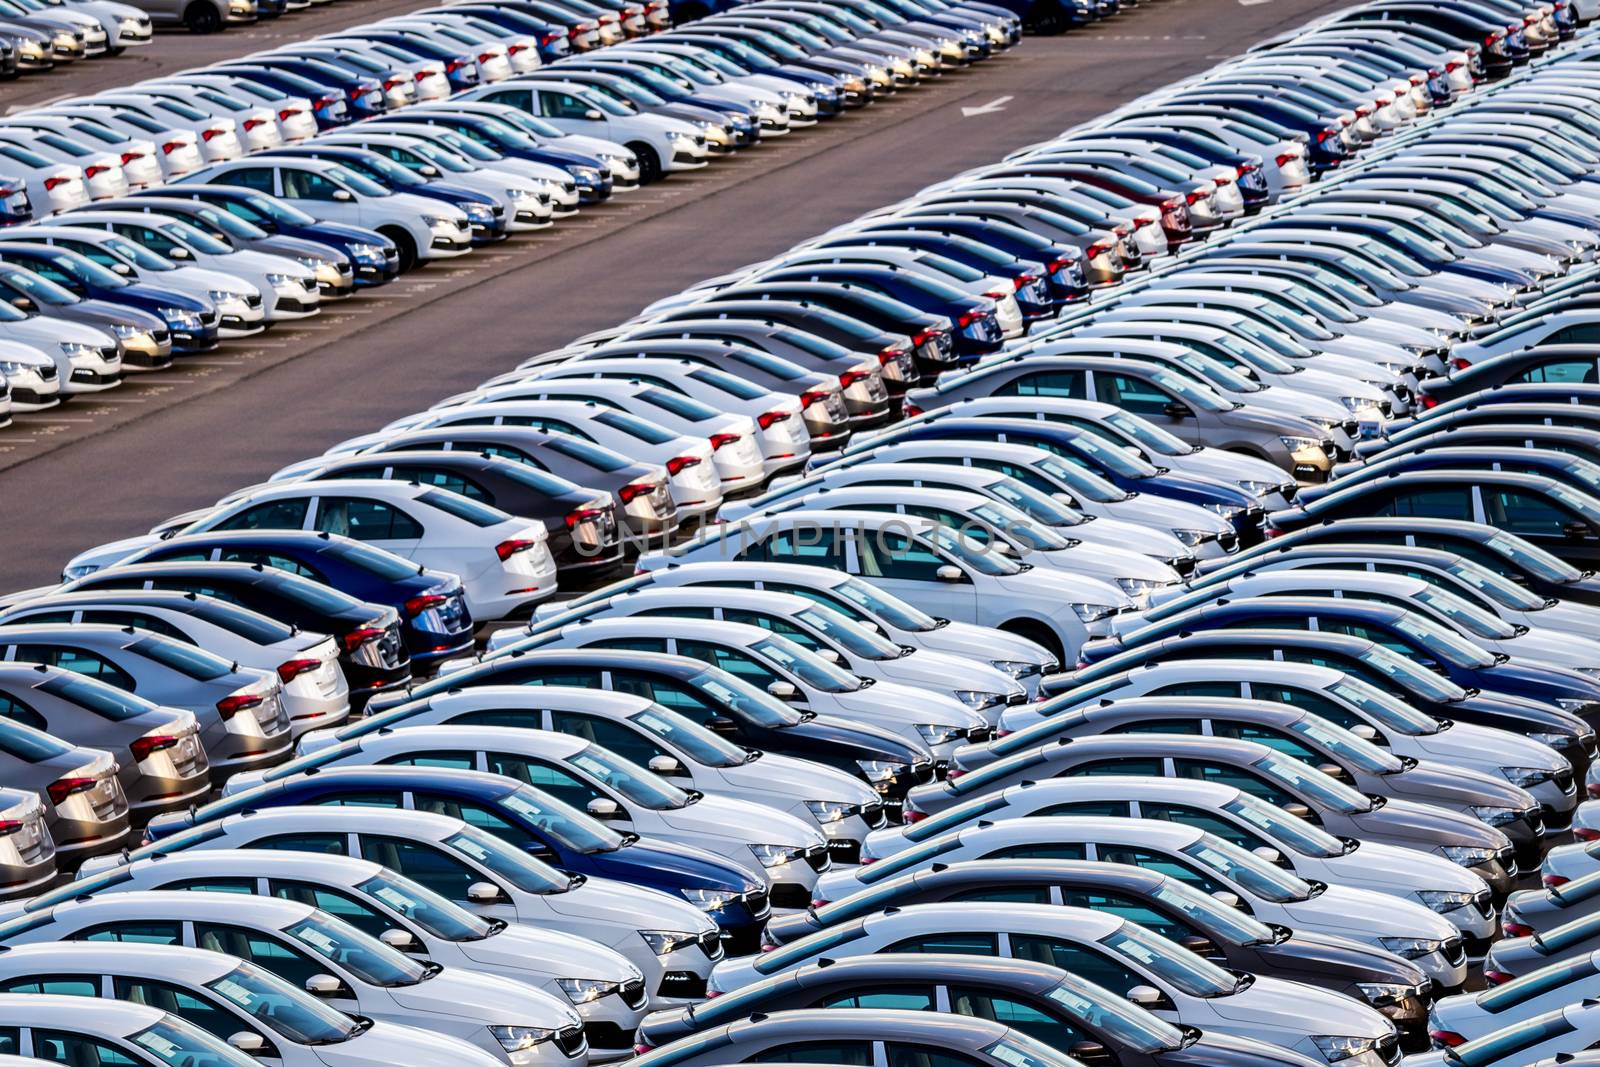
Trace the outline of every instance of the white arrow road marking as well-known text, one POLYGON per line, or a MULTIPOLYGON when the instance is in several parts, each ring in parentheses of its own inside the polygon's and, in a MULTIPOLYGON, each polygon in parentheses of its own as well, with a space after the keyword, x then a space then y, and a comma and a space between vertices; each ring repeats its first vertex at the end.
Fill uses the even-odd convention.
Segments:
MULTIPOLYGON (((963 117, 971 117, 977 115, 990 114, 1003 110, 1004 106, 1014 97, 1009 95, 999 97, 983 105, 974 107, 961 107, 963 117)), ((1254 0, 1254 2, 1263 2, 1263 0, 1254 0)))

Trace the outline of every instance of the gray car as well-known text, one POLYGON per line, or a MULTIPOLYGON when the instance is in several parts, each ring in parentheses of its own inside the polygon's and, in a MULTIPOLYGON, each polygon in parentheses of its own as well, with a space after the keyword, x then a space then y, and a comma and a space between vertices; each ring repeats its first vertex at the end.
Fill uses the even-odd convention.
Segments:
POLYGON ((201 802, 210 789, 209 763, 199 735, 199 725, 192 712, 158 706, 141 697, 68 669, 25 663, 0 663, 0 704, 7 718, 35 727, 67 743, 101 747, 117 756, 119 778, 135 823, 141 823, 157 813, 201 802))
POLYGON ((37 893, 50 885, 57 877, 55 844, 47 825, 44 801, 32 791, 15 788, 0 788, 0 899, 22 898, 37 893))
POLYGON ((18 264, 0 264, 0 298, 23 312, 92 326, 113 334, 123 347, 123 366, 129 372, 158 369, 170 365, 172 352, 171 332, 163 318, 127 305, 80 297, 63 287, 18 264))
MULTIPOLYGON (((117 760, 107 751, 74 746, 43 732, 8 719, 0 718, 0 778, 10 790, 31 791, 46 801, 43 832, 56 842, 57 863, 66 870, 76 866, 83 858, 121 848, 130 828, 128 803, 117 776, 117 760)), ((44 858, 44 835, 37 838, 29 831, 8 843, 20 853, 14 864, 28 869, 44 858)))
POLYGON ((292 741, 279 678, 262 671, 245 669, 198 648, 146 630, 105 625, 39 624, 0 627, 0 661, 39 663, 65 668, 167 705, 192 711, 200 725, 200 736, 217 782, 238 770, 278 762, 289 754, 292 741))
POLYGON ((1600 948, 1600 914, 1590 914, 1536 934, 1502 939, 1491 946, 1483 964, 1485 980, 1491 985, 1499 985, 1553 963, 1587 956, 1600 948))
POLYGON ((1600 869, 1558 885, 1517 891, 1507 899, 1502 916, 1502 930, 1507 937, 1530 936, 1577 919, 1600 913, 1600 869))

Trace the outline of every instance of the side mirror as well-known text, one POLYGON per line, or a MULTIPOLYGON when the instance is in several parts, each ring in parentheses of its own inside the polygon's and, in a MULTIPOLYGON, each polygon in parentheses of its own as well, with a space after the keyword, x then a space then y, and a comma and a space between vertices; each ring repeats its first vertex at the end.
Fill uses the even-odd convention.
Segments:
POLYGON ((352 202, 354 198, 353 194, 346 190, 341 189, 333 191, 332 200, 340 202, 352 202))
POLYGON ((683 776, 686 772, 684 767, 676 758, 666 755, 659 755, 650 759, 648 766, 649 770, 665 777, 672 777, 683 776))
POLYGON ((34 302, 29 298, 25 296, 17 296, 11 300, 12 305, 18 309, 24 311, 32 311, 35 307, 34 302))
POLYGON ((603 797, 597 797, 590 800, 586 806, 586 812, 597 819, 615 819, 622 815, 621 807, 613 800, 603 797))
POLYGON ((940 581, 949 582, 960 582, 964 580, 965 575, 961 568, 951 564, 946 564, 941 566, 936 570, 935 575, 940 581))
POLYGON ((414 951, 420 947, 415 937, 409 931, 398 928, 391 928, 379 934, 379 939, 383 944, 403 952, 414 951))
POLYGON ((479 881, 470 885, 467 890, 467 898, 470 903, 484 905, 499 903, 504 899, 499 887, 491 883, 479 881))
POLYGON ((1587 522, 1576 521, 1563 525, 1562 532, 1565 537, 1572 540, 1580 540, 1593 538, 1595 531, 1587 522))
POLYGON ((844 659, 837 651, 830 649, 818 649, 816 651, 819 656, 827 661, 836 665, 840 665, 844 663, 844 659))
POLYGON ((1361 723, 1351 727, 1350 732, 1358 737, 1368 741, 1376 741, 1379 736, 1378 731, 1369 724, 1361 723))
POLYGON ((1086 1064, 1110 1064, 1114 1062, 1107 1047, 1100 1043, 1088 1040, 1084 1040, 1071 1045, 1068 1051, 1071 1056, 1080 1062, 1086 1064))
POLYGON ((1164 405, 1163 411, 1166 416, 1175 419, 1183 419, 1193 416, 1193 411, 1189 406, 1183 403, 1175 401, 1171 401, 1164 405))
POLYGON ((1225 890, 1219 890, 1212 893, 1213 897, 1226 906, 1237 909, 1242 908, 1242 901, 1236 894, 1231 891, 1225 890))
POLYGON ((1182 939, 1181 943, 1184 947, 1198 955, 1205 957, 1214 957, 1218 951, 1216 945, 1207 937, 1200 935, 1191 935, 1182 939))
POLYGON ((1284 858, 1278 849, 1268 846, 1259 846, 1252 850, 1254 854, 1262 859, 1267 863, 1280 866, 1284 866, 1284 858))
POLYGON ((774 681, 767 686, 768 693, 782 700, 795 700, 799 695, 799 691, 792 683, 781 681, 774 681))
POLYGON ((337 977, 327 974, 316 974, 307 978, 305 982, 305 990, 314 996, 325 998, 337 996, 341 992, 343 984, 337 977))
POLYGON ((1147 985, 1139 985, 1127 990, 1126 999, 1133 1003, 1146 1008, 1151 1008, 1161 1002, 1162 995, 1157 988, 1147 985))
POLYGON ((591 109, 586 110, 583 117, 589 121, 602 121, 604 117, 603 113, 597 109, 591 109))
POLYGON ((1312 814, 1311 809, 1305 804, 1296 802, 1292 802, 1287 804, 1282 805, 1282 809, 1288 814, 1298 818, 1309 820, 1312 814))
POLYGON ((251 1031, 242 1031, 231 1034, 227 1039, 227 1043, 236 1050, 251 1055, 259 1055, 266 1050, 266 1041, 258 1034, 251 1031))
POLYGON ((1338 765, 1330 762, 1318 765, 1317 769, 1330 777, 1337 779, 1344 780, 1346 776, 1344 769, 1338 765))
POLYGON ((433 178, 438 176, 439 172, 436 167, 429 165, 424 165, 419 168, 418 172, 422 177, 433 178))
POLYGON ((723 733, 730 733, 736 730, 737 725, 733 719, 723 716, 714 716, 707 721, 705 725, 714 732, 723 733))
POLYGON ((188 249, 179 246, 171 249, 168 254, 168 258, 175 260, 187 260, 193 258, 188 249))
POLYGON ((134 272, 132 267, 125 263, 119 262, 112 265, 112 270, 117 274, 123 276, 131 276, 134 272))

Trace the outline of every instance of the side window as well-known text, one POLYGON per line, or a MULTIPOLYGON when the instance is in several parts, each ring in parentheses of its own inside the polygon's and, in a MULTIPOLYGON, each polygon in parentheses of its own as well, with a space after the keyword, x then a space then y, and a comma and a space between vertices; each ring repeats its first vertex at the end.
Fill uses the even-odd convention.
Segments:
POLYGON ((309 883, 270 879, 271 894, 275 897, 313 906, 349 923, 364 932, 376 937, 395 926, 382 913, 348 893, 309 883))
POLYGON ((1044 936, 1015 934, 1010 938, 1014 957, 1057 966, 1121 995, 1138 985, 1146 984, 1143 977, 1116 959, 1100 951, 1060 939, 1044 936))
POLYGON ((307 980, 313 976, 328 973, 328 962, 291 947, 281 939, 241 927, 211 923, 196 923, 196 946, 211 951, 227 953, 255 963, 301 989, 307 980))
POLYGON ((248 549, 222 547, 219 552, 217 558, 219 562, 239 562, 259 565, 321 582, 324 578, 321 574, 297 560, 274 553, 248 549))
POLYGON ((210 179, 208 183, 243 187, 270 194, 274 192, 274 173, 271 167, 246 167, 231 170, 210 179))
POLYGON ((676 645, 679 655, 703 661, 720 668, 761 688, 780 679, 764 665, 747 655, 727 647, 699 641, 680 640, 676 645))
POLYGON ((542 112, 548 118, 584 120, 591 109, 586 103, 565 92, 540 90, 538 95, 542 112))
POLYGON ((613 672, 612 679, 616 691, 648 698, 703 725, 707 725, 714 719, 721 717, 722 710, 706 700, 691 686, 666 678, 619 672, 613 672))
POLYGON ((1199 734, 1201 730, 1200 721, 1193 719, 1167 719, 1166 718, 1129 722, 1117 726, 1106 732, 1114 734, 1135 734, 1139 735, 1158 734, 1185 735, 1199 734))
POLYGON ((1069 906, 1087 908, 1116 915, 1145 927, 1163 936, 1176 940, 1198 935, 1197 931, 1187 924, 1152 908, 1138 899, 1091 890, 1085 890, 1063 887, 1062 904, 1069 906))
POLYGON ((1157 872, 1185 883, 1206 893, 1227 891, 1229 887, 1195 870, 1190 866, 1166 854, 1128 846, 1107 846, 1098 849, 1098 858, 1103 862, 1128 864, 1157 872))
POLYGON ((938 580, 937 571, 947 562, 930 548, 901 533, 881 530, 858 536, 857 543, 862 575, 866 577, 930 582, 938 580))
POLYGON ((492 505, 494 501, 493 495, 477 483, 451 471, 412 465, 396 465, 392 470, 392 479, 399 481, 416 482, 441 488, 492 505))
POLYGON ((1013 380, 997 391, 995 395, 1041 396, 1060 398, 1086 399, 1085 372, 1080 371, 1050 371, 1025 374, 1013 380))
POLYGON ((474 770, 476 766, 475 755, 471 753, 437 752, 419 754, 401 755, 385 758, 379 762, 384 765, 413 766, 467 770, 474 770))
POLYGON ((1458 519, 1471 513, 1470 491, 1464 487, 1450 487, 1435 489, 1422 489, 1396 493, 1385 500, 1380 493, 1377 499, 1372 501, 1368 513, 1372 515, 1451 519, 1458 519))
POLYGON ((406 513, 382 501, 358 498, 338 497, 324 497, 319 500, 316 530, 365 541, 415 539, 423 536, 423 526, 406 513))
POLYGON ((56 975, 52 976, 33 976, 11 979, 0 984, 0 993, 18 993, 92 997, 99 997, 99 980, 95 977, 80 975, 56 975))
POLYGON ((886 952, 925 953, 950 953, 995 956, 998 952, 998 938, 994 933, 950 933, 925 934, 903 940, 888 947, 886 952))
MULTIPOLYGON (((725 621, 757 626, 784 636, 808 649, 815 651, 823 647, 821 643, 808 632, 790 622, 766 613, 744 610, 725 609, 723 615, 725 621)), ((679 609, 673 609, 676 614, 679 609)))
POLYGON ((668 644, 664 638, 612 638, 591 643, 584 647, 599 649, 605 649, 659 653, 666 653, 668 644))
POLYGON ((1130 813, 1130 803, 1125 801, 1078 801, 1049 806, 1032 813, 1034 817, 1061 816, 1075 816, 1128 817, 1130 813))
POLYGON ((361 835, 360 844, 361 858, 381 864, 453 900, 466 900, 469 886, 481 880, 474 870, 435 846, 396 838, 361 835))
POLYGON ((85 1035, 64 1031, 33 1029, 34 1056, 46 1061, 80 1067, 144 1067, 145 1061, 116 1046, 85 1035))
POLYGON ((121 669, 97 655, 86 650, 65 646, 18 644, 13 659, 20 661, 43 663, 94 678, 128 692, 133 692, 135 688, 134 679, 121 669))
POLYGON ((949 900, 959 902, 978 902, 1048 904, 1053 903, 1049 886, 1018 886, 1003 888, 978 888, 964 891, 951 896, 949 900))
POLYGON ((77 941, 106 941, 145 944, 177 945, 182 943, 181 922, 141 921, 129 921, 103 924, 81 930, 69 939, 77 941))
POLYGON ((188 891, 253 895, 257 886, 253 878, 206 878, 204 879, 188 879, 166 884, 160 887, 164 891, 188 891))
POLYGON ((888 987, 868 992, 851 992, 834 994, 823 998, 814 1006, 828 1008, 853 1008, 932 1011, 936 1009, 935 995, 930 987, 888 987))
POLYGON ((290 498, 266 502, 248 507, 216 524, 213 528, 219 530, 302 530, 310 498, 290 498))
POLYGON ((161 634, 187 644, 196 644, 189 636, 164 620, 145 613, 129 611, 89 609, 83 612, 82 622, 87 623, 125 627, 130 626, 161 634))
POLYGON ((1482 493, 1486 524, 1522 535, 1532 534, 1559 537, 1567 524, 1574 521, 1573 515, 1542 497, 1514 490, 1485 488, 1482 493))
POLYGON ((481 98, 488 102, 513 106, 525 111, 532 111, 534 107, 532 93, 525 89, 520 90, 508 89, 493 93, 481 98))
POLYGON ((1129 376, 1097 370, 1095 376, 1096 399, 1136 414, 1165 415, 1165 407, 1171 400, 1170 396, 1154 385, 1129 376))
POLYGON ((501 753, 488 753, 488 771, 530 784, 581 810, 593 799, 603 795, 600 791, 564 769, 543 762, 501 753))
POLYGON ((844 542, 846 535, 839 530, 780 531, 740 555, 744 559, 799 563, 843 570, 846 564, 844 542))
MULTIPOLYGON (((1553 362, 1530 368, 1518 377, 1516 381, 1536 383, 1594 383, 1596 379, 1596 362, 1592 359, 1553 362)), ((1557 336, 1570 332, 1567 330, 1558 331, 1557 336)))
POLYGON ((402 807, 402 799, 399 794, 390 792, 352 792, 318 798, 314 803, 318 806, 330 806, 375 807, 395 809, 402 807))
POLYGON ((1251 690, 1253 699, 1277 702, 1299 707, 1348 729, 1352 727, 1365 724, 1366 720, 1321 693, 1287 687, 1252 683, 1251 690))
POLYGON ((1065 1050, 1086 1037, 1085 1033, 1064 1019, 1020 1000, 980 990, 952 987, 949 992, 951 1008, 956 1014, 995 1021, 1019 1031, 1058 1049, 1065 1050))
POLYGON ((565 668, 549 670, 535 676, 524 677, 515 679, 516 684, 531 685, 542 685, 596 689, 602 688, 601 672, 597 669, 565 668))
POLYGON ((539 853, 548 851, 540 840, 486 808, 471 802, 465 802, 453 797, 435 795, 419 792, 414 795, 415 809, 451 816, 503 839, 515 846, 539 853))
POLYGON ((1211 812, 1190 806, 1145 801, 1141 801, 1141 813, 1145 817, 1178 823, 1203 829, 1247 850, 1269 845, 1268 841, 1211 812))
POLYGON ((1239 697, 1242 691, 1242 684, 1229 682, 1188 682, 1172 684, 1152 690, 1148 695, 1153 696, 1174 695, 1200 697, 1239 697))
POLYGON ((15 1055, 20 1053, 20 1029, 16 1027, 0 1027, 0 1054, 9 1055, 15 1055))
POLYGON ((1086 847, 1080 844, 1060 842, 1052 843, 1022 844, 1006 847, 987 854, 987 858, 1028 858, 1070 860, 1083 860, 1087 858, 1086 847))
POLYGON ((888 1067, 981 1067, 982 1061, 970 1056, 931 1046, 896 1043, 889 1043, 887 1047, 888 1067))
POLYGON ((830 1041, 804 1042, 775 1046, 746 1056, 749 1062, 846 1065, 844 1067, 870 1067, 873 1063, 873 1047, 871 1042, 834 1040, 830 1041))
POLYGON ((348 844, 346 835, 337 833, 302 833, 273 836, 260 839, 246 846, 250 848, 318 853, 332 855, 348 855, 348 844))
POLYGON ((339 191, 342 187, 325 177, 310 171, 293 168, 283 168, 281 172, 283 196, 287 198, 323 201, 333 201, 335 192, 339 191))
POLYGON ((255 1029, 246 1025, 230 1011, 210 1001, 201 999, 181 987, 152 979, 116 976, 113 985, 115 998, 156 1008, 178 1016, 223 1040, 240 1031, 255 1029))
POLYGON ((1178 759, 1174 761, 1177 776, 1193 780, 1217 783, 1236 787, 1249 794, 1276 805, 1297 803, 1296 797, 1267 780, 1253 773, 1227 765, 1213 764, 1195 760, 1178 759))
POLYGON ((1214 736, 1240 739, 1258 742, 1285 754, 1314 765, 1322 761, 1322 756, 1290 734, 1276 729, 1248 723, 1212 720, 1212 732, 1214 736))
POLYGON ((1120 776, 1163 777, 1165 773, 1163 762, 1160 758, 1135 758, 1129 757, 1086 762, 1072 769, 1069 776, 1120 776))
POLYGON ((32 708, 16 698, 4 693, 0 693, 0 716, 36 729, 48 732, 48 724, 44 717, 32 708))
POLYGON ((590 741, 642 766, 647 766, 650 760, 668 752, 642 731, 612 720, 579 712, 551 711, 551 722, 554 730, 590 741))

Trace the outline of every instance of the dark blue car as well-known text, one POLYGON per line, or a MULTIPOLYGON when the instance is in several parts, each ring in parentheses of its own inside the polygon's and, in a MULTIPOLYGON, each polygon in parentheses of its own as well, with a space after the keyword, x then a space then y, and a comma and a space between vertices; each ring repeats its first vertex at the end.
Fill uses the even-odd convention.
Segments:
POLYGON ((318 82, 289 70, 265 65, 247 60, 242 60, 223 67, 211 68, 213 73, 239 77, 291 97, 301 97, 310 101, 313 115, 320 130, 341 126, 351 121, 351 111, 342 92, 335 87, 318 82))
POLYGON ((219 314, 214 304, 206 299, 142 282, 136 283, 85 257, 63 247, 19 242, 0 244, 0 261, 24 267, 84 298, 127 306, 159 316, 165 323, 170 333, 173 353, 195 353, 213 350, 218 346, 219 314))
POLYGON ((387 109, 382 80, 369 72, 325 56, 304 56, 270 53, 258 53, 250 58, 250 63, 276 70, 291 72, 319 85, 332 88, 342 93, 348 105, 352 121, 384 113, 387 109))
POLYGON ((990 275, 1006 277, 1012 281, 1020 310, 1029 321, 1053 316, 1066 301, 1056 294, 1039 262, 1024 260, 968 237, 907 228, 907 230, 842 234, 810 247, 814 251, 860 249, 873 246, 926 252, 941 256, 990 275))
MULTIPOLYGON (((146 842, 153 842, 202 823, 248 809, 287 806, 370 806, 410 808, 460 818, 571 874, 611 879, 680 896, 702 909, 723 930, 730 953, 754 952, 769 911, 765 884, 753 873, 711 853, 679 844, 644 840, 636 834, 615 830, 544 792, 507 777, 475 771, 419 766, 385 767, 322 767, 347 753, 337 746, 274 768, 258 786, 193 810, 151 820, 145 831, 146 842)), ((337 827, 338 814, 329 812, 329 826, 337 827)))
POLYGON ((868 235, 931 234, 960 237, 1039 266, 1050 285, 1052 296, 1061 304, 1085 299, 1089 291, 1081 252, 1076 246, 1055 242, 1022 227, 999 219, 985 219, 973 215, 942 212, 936 207, 930 206, 918 210, 916 214, 871 221, 855 232, 868 235))
POLYGON ((971 361, 998 350, 1003 342, 1003 335, 994 310, 986 301, 947 283, 908 269, 857 264, 823 265, 801 264, 777 269, 761 274, 760 281, 815 283, 865 289, 891 297, 917 309, 946 317, 954 324, 956 353, 965 360, 971 361))
POLYGON ((398 248, 387 237, 375 231, 353 226, 319 221, 292 204, 269 194, 243 187, 174 183, 149 190, 150 195, 191 198, 213 204, 269 233, 323 242, 338 248, 349 256, 354 267, 356 287, 384 285, 400 274, 398 248))
POLYGON ((125 562, 210 561, 258 563, 320 582, 360 601, 390 606, 400 613, 403 640, 414 663, 425 664, 472 649, 474 623, 465 603, 460 580, 455 575, 429 572, 397 556, 349 538, 311 531, 289 530, 218 530, 177 536, 154 545, 125 562))
POLYGON ((442 126, 502 156, 548 164, 562 169, 571 175, 577 186, 581 205, 598 203, 610 198, 612 182, 609 172, 597 157, 574 151, 543 146, 505 122, 490 117, 458 112, 430 110, 412 110, 395 116, 395 121, 442 126))
POLYGON ((446 78, 452 92, 460 92, 479 84, 479 73, 475 56, 428 39, 413 32, 375 25, 364 28, 360 35, 360 40, 385 46, 381 53, 396 58, 407 57, 411 63, 429 58, 444 64, 446 78))
POLYGON ((542 64, 549 64, 572 53, 568 27, 560 25, 512 1, 504 4, 490 4, 472 3, 425 9, 411 13, 415 16, 452 15, 469 16, 535 39, 542 64))

